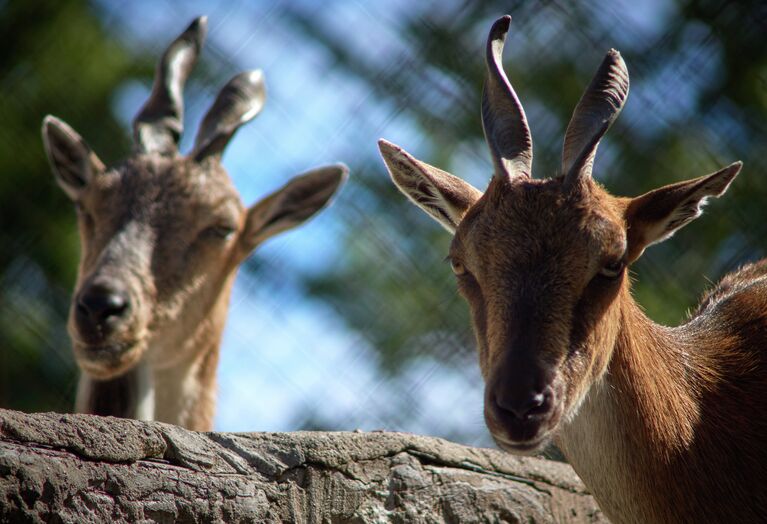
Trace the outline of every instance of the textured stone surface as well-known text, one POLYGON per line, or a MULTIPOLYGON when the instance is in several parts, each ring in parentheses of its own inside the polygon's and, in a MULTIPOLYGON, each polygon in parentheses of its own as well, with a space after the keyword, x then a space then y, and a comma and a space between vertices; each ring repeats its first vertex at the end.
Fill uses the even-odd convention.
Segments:
POLYGON ((195 433, 171 425, 82 415, 30 414, 0 410, 0 522, 277 522, 380 523, 563 522, 606 522, 573 470, 563 464, 538 459, 514 457, 497 451, 465 447, 435 438, 388 432, 207 433, 195 433))

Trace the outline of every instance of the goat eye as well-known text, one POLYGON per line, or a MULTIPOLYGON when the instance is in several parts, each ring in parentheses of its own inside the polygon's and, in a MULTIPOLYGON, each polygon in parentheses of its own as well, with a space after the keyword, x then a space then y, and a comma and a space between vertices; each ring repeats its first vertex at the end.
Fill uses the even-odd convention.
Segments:
POLYGON ((464 275, 467 272, 465 266, 459 261, 452 259, 451 258, 450 262, 453 273, 458 276, 464 275))
POLYGON ((226 240, 232 237, 236 230, 234 227, 227 225, 217 225, 206 228, 203 232, 204 236, 210 237, 218 239, 226 240))
POLYGON ((619 260, 607 264, 600 269, 599 274, 601 276, 610 279, 617 279, 622 273, 625 267, 623 260, 619 260))

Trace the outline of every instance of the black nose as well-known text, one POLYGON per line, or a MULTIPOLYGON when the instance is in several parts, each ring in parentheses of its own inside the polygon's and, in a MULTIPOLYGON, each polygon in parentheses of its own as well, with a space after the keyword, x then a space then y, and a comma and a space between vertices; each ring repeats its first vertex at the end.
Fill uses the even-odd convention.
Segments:
POLYGON ((123 317, 129 309, 129 300, 126 292, 114 285, 98 284, 93 284, 88 286, 79 293, 76 305, 76 310, 80 321, 85 321, 92 326, 102 328, 106 327, 110 320, 123 317))
POLYGON ((550 410, 552 403, 551 401, 552 397, 551 392, 547 388, 541 391, 527 389, 523 390, 519 390, 508 388, 500 388, 493 397, 497 410, 506 413, 519 420, 524 421, 536 415, 542 415, 546 413, 550 410))

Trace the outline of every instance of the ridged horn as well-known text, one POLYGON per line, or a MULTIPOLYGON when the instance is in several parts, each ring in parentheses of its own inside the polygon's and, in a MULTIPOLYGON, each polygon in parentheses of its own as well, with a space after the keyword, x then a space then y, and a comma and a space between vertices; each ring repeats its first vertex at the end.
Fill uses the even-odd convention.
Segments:
POLYGON ((208 156, 221 154, 238 128, 252 119, 260 112, 265 103, 266 93, 263 75, 260 70, 241 73, 232 78, 219 93, 215 101, 204 118, 198 131, 192 155, 198 161, 208 156))
POLYGON ((583 177, 591 177, 594 159, 600 140, 618 116, 627 98, 629 90, 629 75, 625 64, 618 51, 611 49, 607 54, 591 82, 585 91, 574 111, 566 131, 563 148, 562 171, 565 175, 565 185, 569 187, 583 177))
POLYGON ((486 140, 490 149, 495 169, 495 177, 510 179, 517 176, 530 177, 533 153, 530 131, 523 108, 503 69, 502 56, 505 40, 512 18, 506 15, 493 24, 488 37, 486 51, 487 75, 482 97, 482 122, 486 140))
POLYGON ((207 28, 207 17, 202 16, 194 20, 183 33, 169 45, 157 65, 152 91, 148 99, 135 118, 133 124, 134 140, 138 149, 142 152, 169 155, 177 152, 177 145, 183 130, 183 89, 187 79, 196 63, 205 39, 207 28))

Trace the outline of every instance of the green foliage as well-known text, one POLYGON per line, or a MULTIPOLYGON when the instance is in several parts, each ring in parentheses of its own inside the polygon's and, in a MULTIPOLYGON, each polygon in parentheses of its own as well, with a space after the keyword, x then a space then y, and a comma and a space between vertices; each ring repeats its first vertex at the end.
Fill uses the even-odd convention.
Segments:
MULTIPOLYGON (((681 321, 706 285, 739 264, 765 255, 767 232, 762 201, 767 195, 767 89, 767 48, 764 44, 764 2, 678 1, 627 8, 628 2, 509 2, 439 2, 394 21, 400 46, 379 55, 372 39, 367 50, 350 44, 349 35, 286 2, 282 5, 294 36, 312 40, 334 58, 337 69, 369 88, 376 111, 388 110, 398 129, 412 129, 407 142, 385 135, 426 161, 484 188, 492 171, 479 118, 485 36, 493 19, 508 11, 514 18, 505 56, 506 69, 526 109, 535 141, 535 176, 549 176, 558 172, 563 134, 574 105, 609 47, 621 49, 632 75, 632 90, 627 108, 600 147, 594 174, 613 194, 636 195, 668 183, 705 174, 737 159, 744 160, 744 171, 723 199, 710 202, 705 215, 663 244, 651 247, 635 266, 635 296, 655 320, 671 324, 681 321), (663 4, 648 26, 633 21, 663 4)), ((156 56, 133 58, 83 0, 60 1, 0 2, 0 28, 6 52, 0 55, 0 117, 0 319, 0 406, 27 410, 70 409, 76 375, 64 326, 78 255, 73 207, 55 184, 44 156, 39 129, 44 114, 53 113, 70 123, 108 163, 129 151, 128 138, 112 114, 113 96, 120 83, 137 74, 148 76, 156 56)), ((343 255, 325 275, 306 277, 307 290, 333 305, 351 329, 363 336, 378 352, 382 371, 394 376, 419 357, 430 356, 459 368, 473 357, 467 307, 457 295, 449 266, 443 262, 451 238, 393 188, 372 140, 347 160, 353 175, 333 209, 348 221, 343 255)), ((187 92, 198 86, 220 86, 230 74, 218 56, 212 72, 199 67, 187 92)))
MULTIPOLYGON (((595 175, 613 194, 634 196, 666 184, 707 174, 739 158, 746 164, 743 173, 723 200, 711 202, 704 217, 665 243, 651 247, 635 267, 635 295, 654 320, 671 325, 682 322, 704 288, 741 263, 764 256, 767 231, 759 196, 767 196, 767 162, 762 149, 767 140, 765 92, 767 52, 758 20, 763 19, 763 6, 758 2, 683 2, 665 5, 665 15, 657 14, 652 31, 627 22, 630 15, 609 2, 453 2, 400 22, 399 35, 408 48, 399 55, 371 62, 364 51, 348 47, 344 36, 294 12, 295 24, 336 56, 338 67, 368 83, 374 94, 398 112, 394 118, 413 123, 421 133, 418 140, 400 144, 420 158, 484 188, 491 170, 480 127, 479 102, 484 70, 484 38, 493 19, 507 11, 515 17, 506 45, 506 68, 530 120, 535 148, 534 176, 557 174, 564 131, 576 102, 609 47, 620 48, 632 74, 632 90, 627 109, 607 136, 597 156, 595 175)), ((334 304, 352 327, 365 335, 380 352, 385 369, 396 369, 426 353, 446 358, 471 351, 466 308, 456 296, 449 269, 439 261, 446 253, 450 236, 399 195, 387 179, 381 159, 372 155, 356 159, 352 171, 358 185, 346 201, 368 211, 363 227, 348 234, 343 264, 338 271, 312 280, 310 289, 334 304)), ((397 136, 383 136, 398 143, 397 136)))
POLYGON ((65 326, 69 290, 74 282, 78 252, 73 206, 56 185, 45 157, 40 134, 42 118, 51 112, 69 122, 107 162, 127 151, 127 141, 123 131, 112 116, 111 103, 115 88, 132 66, 131 58, 114 38, 104 31, 96 16, 83 1, 39 1, 5 2, 0 7, 0 27, 5 51, 0 58, 0 76, 3 95, 0 99, 0 112, 3 124, 0 130, 0 237, 0 371, 0 406, 28 410, 70 410, 75 380, 75 368, 72 362, 65 326))

